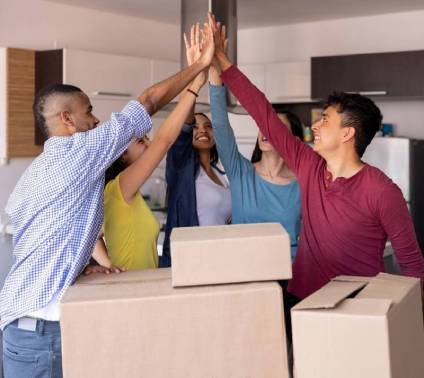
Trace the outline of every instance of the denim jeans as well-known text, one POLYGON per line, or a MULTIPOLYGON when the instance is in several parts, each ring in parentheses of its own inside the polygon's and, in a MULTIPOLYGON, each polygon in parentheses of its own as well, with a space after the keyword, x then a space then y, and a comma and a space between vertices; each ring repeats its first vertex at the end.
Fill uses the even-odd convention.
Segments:
POLYGON ((62 378, 62 372, 61 343, 61 338, 59 322, 54 322, 41 320, 37 320, 36 328, 34 331, 18 328, 18 320, 16 320, 4 329, 3 336, 3 360, 4 378, 62 378))

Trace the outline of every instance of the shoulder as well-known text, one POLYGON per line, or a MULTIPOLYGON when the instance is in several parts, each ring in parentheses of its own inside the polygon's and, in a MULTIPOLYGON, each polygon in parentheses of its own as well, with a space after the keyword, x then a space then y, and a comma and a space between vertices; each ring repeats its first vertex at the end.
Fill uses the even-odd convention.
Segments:
POLYGON ((376 167, 366 164, 364 168, 362 184, 363 186, 363 190, 367 193, 369 198, 377 207, 396 206, 396 204, 404 203, 405 201, 401 190, 396 183, 395 183, 382 171, 376 167))

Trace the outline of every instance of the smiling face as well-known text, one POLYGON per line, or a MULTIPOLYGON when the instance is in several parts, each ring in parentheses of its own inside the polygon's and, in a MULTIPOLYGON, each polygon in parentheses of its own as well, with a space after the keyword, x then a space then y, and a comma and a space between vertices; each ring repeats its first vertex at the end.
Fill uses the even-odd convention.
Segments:
POLYGON ((343 127, 342 124, 342 114, 338 112, 336 106, 329 106, 324 110, 321 120, 312 125, 314 148, 315 151, 322 156, 325 156, 329 153, 337 151, 346 141, 347 133, 349 128, 343 127))
MULTIPOLYGON (((259 131, 258 136, 258 141, 259 147, 262 152, 271 151, 275 151, 275 150, 271 144, 267 139, 262 133, 263 132, 259 131)), ((291 132, 291 126, 290 122, 285 114, 280 113, 276 114, 291 132)))
POLYGON ((199 150, 210 150, 215 144, 212 127, 211 121, 205 116, 201 114, 197 114, 195 117, 195 125, 193 129, 193 139, 192 141, 193 147, 199 150))

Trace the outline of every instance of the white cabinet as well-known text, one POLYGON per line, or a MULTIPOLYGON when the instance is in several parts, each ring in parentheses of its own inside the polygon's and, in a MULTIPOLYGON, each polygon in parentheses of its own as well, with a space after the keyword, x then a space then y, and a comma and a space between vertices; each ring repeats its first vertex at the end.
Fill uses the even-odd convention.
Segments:
POLYGON ((71 50, 65 49, 63 53, 63 80, 65 84, 73 84, 82 88, 90 97, 94 96, 99 97, 136 98, 141 92, 151 84, 151 65, 149 59, 142 58, 76 50, 71 50))
POLYGON ((266 95, 271 102, 278 103, 301 102, 310 101, 311 91, 311 70, 310 61, 303 61, 301 62, 287 62, 268 64, 265 65, 265 79, 266 95))
POLYGON ((111 54, 100 53, 80 50, 63 49, 63 83, 77 85, 88 95, 93 106, 93 113, 102 121, 109 119, 112 111, 120 111, 127 102, 138 97, 148 87, 177 73, 180 69, 177 62, 111 54))
POLYGON ((257 88, 263 92, 265 92, 265 65, 263 64, 249 64, 247 65, 240 65, 239 68, 249 79, 257 88))
POLYGON ((175 74, 180 71, 180 63, 178 62, 162 60, 151 60, 151 84, 157 83, 175 74))
POLYGON ((310 61, 298 61, 296 62, 283 62, 263 64, 254 64, 240 65, 239 67, 244 74, 267 96, 268 100, 274 103, 286 103, 307 102, 311 101, 311 70, 310 61))

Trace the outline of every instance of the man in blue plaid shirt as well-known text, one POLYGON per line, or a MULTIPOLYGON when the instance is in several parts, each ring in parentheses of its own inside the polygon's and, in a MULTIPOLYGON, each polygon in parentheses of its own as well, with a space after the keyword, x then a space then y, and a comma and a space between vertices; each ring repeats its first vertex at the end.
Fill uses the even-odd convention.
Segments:
POLYGON ((36 96, 33 109, 37 125, 43 128, 48 137, 43 151, 23 174, 9 199, 6 210, 10 217, 13 230, 14 253, 15 261, 0 294, 0 328, 4 331, 3 342, 4 371, 6 378, 51 377, 62 377, 61 346, 59 319, 59 302, 66 290, 84 270, 86 274, 95 271, 106 273, 119 272, 118 268, 107 269, 99 266, 95 268, 87 266, 103 220, 103 194, 105 169, 123 153, 133 138, 142 138, 151 128, 152 122, 150 116, 171 100, 201 72, 209 66, 213 56, 214 47, 212 42, 205 48, 197 62, 170 78, 145 90, 136 101, 129 102, 120 113, 113 113, 110 120, 98 126, 99 121, 93 114, 89 98, 79 88, 68 85, 53 85, 41 90, 36 96))

